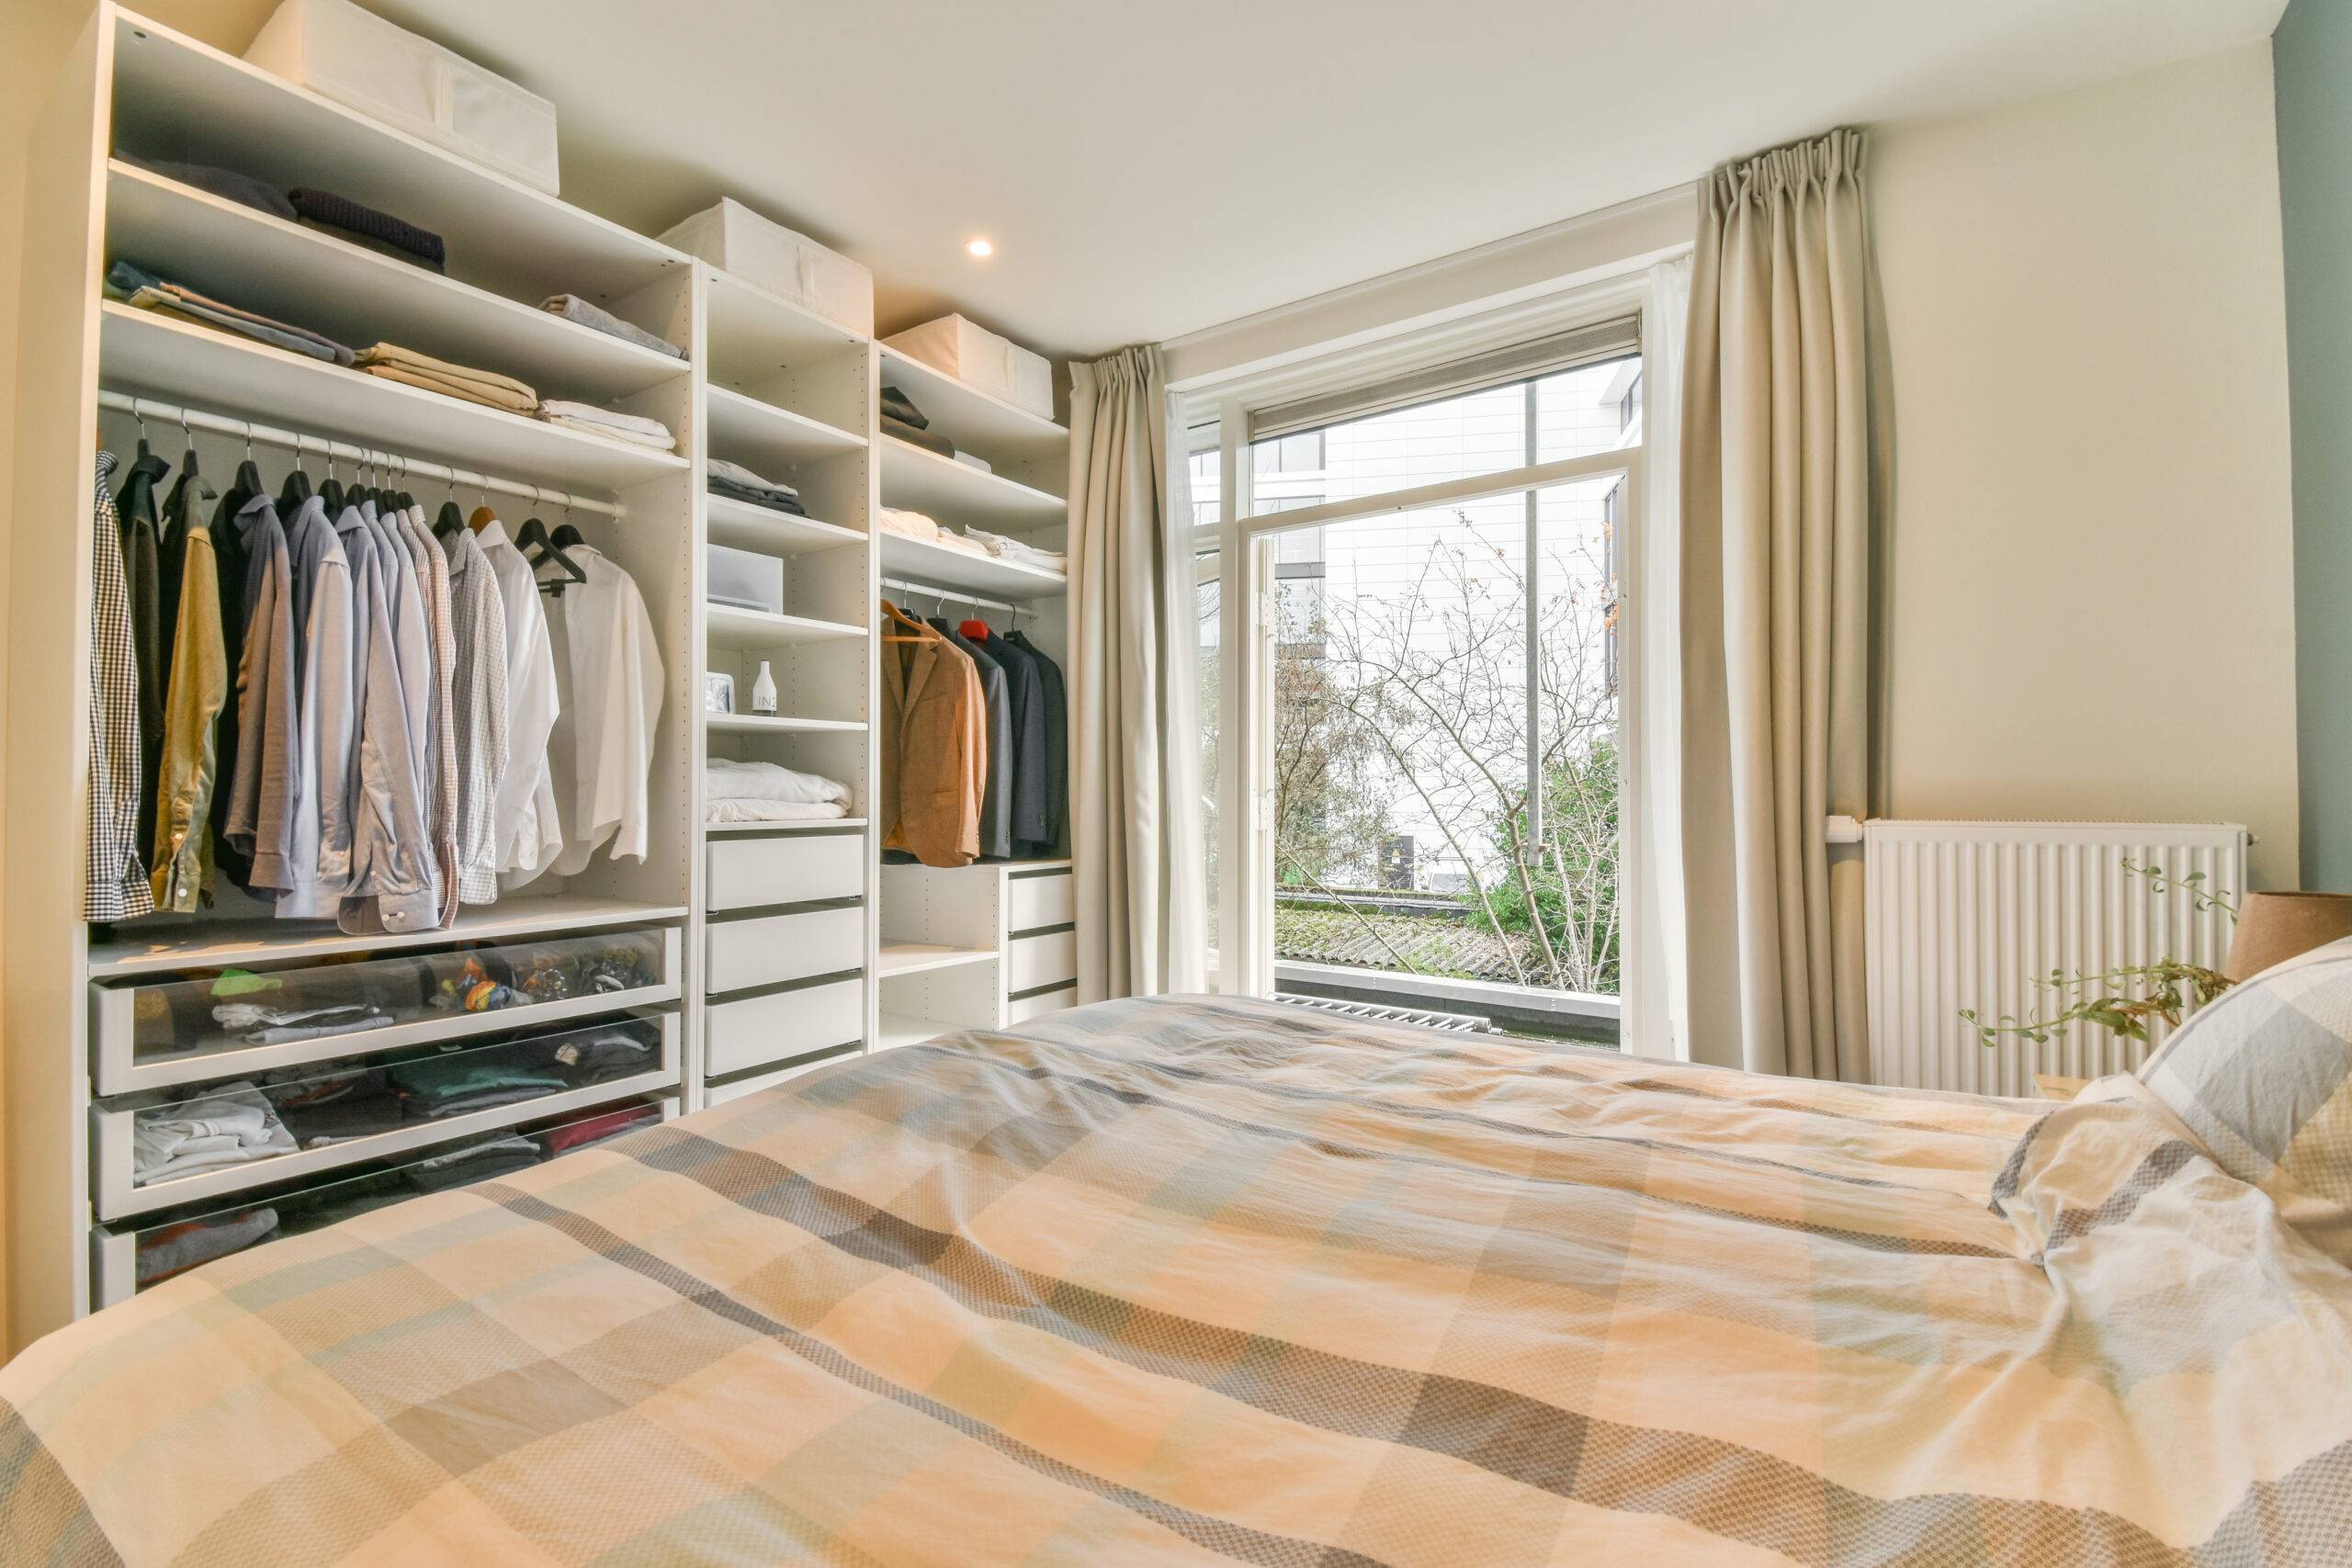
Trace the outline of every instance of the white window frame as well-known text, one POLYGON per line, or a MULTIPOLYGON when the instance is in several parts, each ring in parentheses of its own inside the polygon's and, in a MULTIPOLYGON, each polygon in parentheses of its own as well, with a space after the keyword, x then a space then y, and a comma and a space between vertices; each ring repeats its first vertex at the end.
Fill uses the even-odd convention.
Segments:
MULTIPOLYGON (((1269 766, 1272 736, 1270 676, 1274 633, 1273 535, 1294 528, 1341 523, 1609 478, 1620 479, 1625 496, 1618 538, 1618 604, 1641 604, 1646 444, 1286 511, 1254 512, 1254 468, 1247 437, 1251 411, 1389 373, 1644 310, 1646 279, 1636 274, 1465 323, 1456 322, 1216 388, 1212 394, 1172 399, 1173 444, 1189 454, 1183 433, 1214 407, 1220 437, 1219 520, 1198 527, 1197 547, 1219 551, 1220 637, 1217 898, 1209 917, 1216 933, 1216 988, 1227 995, 1268 996, 1274 990, 1272 908, 1274 811, 1269 766)), ((1643 673, 1640 637, 1619 636, 1621 868, 1635 866, 1643 796, 1640 748, 1634 735, 1643 673)), ((1632 931, 1644 891, 1621 870, 1621 930, 1632 931)), ((1638 995, 1633 972, 1639 953, 1630 942, 1622 949, 1621 997, 1638 995)), ((1645 400, 1654 377, 1641 381, 1645 400)))

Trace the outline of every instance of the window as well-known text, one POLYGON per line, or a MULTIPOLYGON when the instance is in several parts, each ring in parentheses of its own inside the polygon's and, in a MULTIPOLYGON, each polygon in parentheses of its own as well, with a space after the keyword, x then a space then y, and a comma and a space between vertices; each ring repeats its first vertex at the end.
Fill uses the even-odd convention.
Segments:
MULTIPOLYGON (((1219 541, 1219 659, 1220 982, 1229 989, 1268 991, 1313 966, 1373 969, 1387 989, 1468 978, 1555 991, 1613 994, 1621 987, 1617 719, 1624 674, 1618 657, 1620 532, 1641 451, 1642 363, 1629 324, 1616 323, 1370 388, 1315 396, 1253 412, 1228 402, 1216 436, 1236 450, 1243 493, 1207 509, 1196 477, 1195 513, 1219 541), (1310 507, 1313 519, 1285 528, 1283 516, 1310 507)), ((1223 452, 1194 454, 1194 475, 1221 464, 1223 452)))

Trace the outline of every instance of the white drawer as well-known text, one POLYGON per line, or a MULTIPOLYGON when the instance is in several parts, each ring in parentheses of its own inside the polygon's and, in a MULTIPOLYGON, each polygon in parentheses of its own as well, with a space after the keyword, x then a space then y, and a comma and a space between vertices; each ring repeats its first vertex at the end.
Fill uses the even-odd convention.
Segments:
POLYGON ((1055 990, 1012 999, 1008 1004, 1008 1021, 1014 1024, 1077 1006, 1077 988, 1073 984, 1055 990))
POLYGON ((862 1040, 864 980, 853 978, 830 984, 711 1004, 707 1011, 707 1077, 718 1077, 862 1040))
POLYGON ((1011 905, 1011 931, 1017 932, 1071 923, 1074 919, 1074 886, 1071 874, 1066 871, 1043 875, 1015 876, 1009 880, 1011 905))
POLYGON ((104 1101, 90 1108, 92 1197, 99 1220, 114 1221, 279 1181, 292 1181, 356 1164, 403 1156, 473 1134, 562 1114, 678 1083, 678 1015, 664 1015, 615 1019, 507 1040, 468 1043, 456 1053, 408 1059, 379 1068, 354 1063, 320 1064, 308 1077, 239 1081, 201 1090, 174 1089, 104 1101), (225 1100, 241 1114, 266 1100, 277 1151, 234 1165, 141 1170, 133 1136, 143 1118, 213 1115, 197 1106, 225 1100), (468 1110, 464 1094, 452 1088, 447 1114, 433 1119, 415 1115, 416 1100, 469 1067, 521 1074, 534 1092, 532 1099, 468 1110), (358 1067, 376 1076, 339 1100, 313 1100, 306 1091, 358 1067), (609 1035, 627 1039, 637 1053, 614 1061, 594 1048, 609 1035), (363 1119, 353 1114, 381 1106, 363 1119))
POLYGON ((729 991, 864 968, 865 909, 853 908, 711 922, 707 928, 706 992, 729 991))
POLYGON ((1014 938, 1011 941, 1006 992, 1016 993, 1074 980, 1077 974, 1076 936, 1073 931, 1014 938))
POLYGON ((851 1050, 824 1056, 815 1060, 795 1063, 775 1071, 757 1075, 709 1089, 706 1097, 707 1105, 716 1106, 763 1090, 819 1069, 863 1055, 858 1051, 851 1050))
POLYGON ((863 896, 865 881, 864 834, 851 832, 762 837, 729 836, 710 841, 707 847, 707 908, 715 911, 863 896))

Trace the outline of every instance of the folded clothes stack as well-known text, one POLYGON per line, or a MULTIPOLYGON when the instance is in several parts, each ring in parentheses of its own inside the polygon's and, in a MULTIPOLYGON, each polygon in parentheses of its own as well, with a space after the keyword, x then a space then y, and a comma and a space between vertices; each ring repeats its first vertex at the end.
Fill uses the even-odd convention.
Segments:
POLYGON ((119 258, 107 270, 107 291, 110 297, 133 307, 241 335, 282 349, 342 366, 353 365, 356 356, 351 349, 322 335, 194 292, 119 258))
POLYGON ((773 481, 739 464, 715 457, 707 462, 707 483, 712 493, 797 515, 808 515, 795 487, 773 481))
POLYGON ((355 363, 365 373, 518 414, 531 415, 540 401, 532 387, 497 373, 440 360, 392 344, 379 343, 359 353, 355 363))
POLYGON ((469 1145, 403 1167, 402 1174, 411 1185, 424 1192, 439 1192, 514 1173, 542 1162, 543 1156, 539 1145, 528 1137, 508 1136, 469 1145))
POLYGON ((290 222, 298 220, 299 213, 286 195, 276 187, 234 171, 204 164, 164 160, 146 159, 120 153, 124 162, 185 185, 290 222))
POLYGON ((134 1185, 175 1179, 298 1151, 295 1141, 278 1119, 269 1100, 252 1083, 224 1085, 205 1098, 136 1112, 132 1131, 134 1185))
POLYGON ((571 400, 549 400, 537 404, 537 415, 548 423, 590 434, 666 453, 674 450, 675 439, 669 428, 659 421, 571 400))
POLYGON ((895 386, 884 385, 877 396, 877 404, 882 414, 920 431, 928 430, 929 419, 904 392, 895 386))
POLYGON ((643 1071, 658 1064, 657 1042, 640 1030, 621 1025, 591 1032, 574 1033, 564 1038, 548 1052, 548 1066, 562 1072, 571 1085, 582 1087, 643 1071))
POLYGON ((573 294, 559 294, 543 300, 538 308, 591 329, 682 361, 687 357, 684 350, 657 334, 639 327, 573 294))
POLYGON ((408 1120, 443 1120, 560 1092, 572 1086, 560 1072, 530 1065, 519 1052, 460 1053, 398 1064, 390 1071, 408 1120))
POLYGON ((337 194, 297 186, 287 193, 287 198, 305 224, 334 231, 336 235, 438 273, 446 271, 447 253, 442 236, 337 194))
POLYGON ((880 525, 884 530, 910 539, 985 558, 989 552, 977 541, 959 536, 922 513, 884 506, 881 510, 880 525))
POLYGON ((658 1124, 662 1118, 659 1105, 639 1105, 627 1107, 537 1134, 537 1141, 552 1156, 589 1147, 643 1127, 658 1124))
POLYGON ((211 1010, 214 1021, 249 1044, 270 1045, 391 1026, 397 1020, 370 1001, 305 1008, 271 1008, 251 1003, 216 1004, 211 1010))
POLYGON ((995 534, 973 526, 967 530, 970 538, 981 546, 989 555, 1012 563, 1025 565, 1067 575, 1067 556, 1062 552, 1042 548, 1016 537, 995 534))
POLYGON ((278 1227, 278 1214, 273 1207, 262 1206, 222 1216, 193 1219, 140 1233, 136 1253, 136 1282, 142 1288, 168 1279, 205 1262, 240 1251, 267 1236, 278 1227))
POLYGON ((832 819, 846 817, 851 792, 842 783, 763 761, 741 761, 720 757, 708 757, 706 777, 707 818, 711 823, 766 822, 832 819))
POLYGON ((362 1067, 320 1077, 317 1066, 286 1069, 284 1083, 271 1082, 266 1091, 281 1120, 303 1148, 316 1148, 398 1130, 405 1122, 401 1102, 388 1075, 382 1068, 362 1067))

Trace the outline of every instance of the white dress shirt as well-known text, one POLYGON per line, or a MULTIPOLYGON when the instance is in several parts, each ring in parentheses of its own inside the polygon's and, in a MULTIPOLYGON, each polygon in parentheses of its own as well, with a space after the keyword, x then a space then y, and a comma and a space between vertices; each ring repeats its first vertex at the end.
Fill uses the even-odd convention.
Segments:
POLYGON ((539 569, 540 581, 566 581, 563 592, 548 600, 547 615, 564 699, 548 747, 548 772, 562 825, 562 848, 551 870, 562 876, 578 874, 609 841, 609 857, 644 858, 648 842, 650 772, 665 678, 654 627, 634 579, 591 547, 578 544, 564 552, 588 576, 585 582, 572 581, 553 560, 539 569))
POLYGON ((549 739, 561 708, 548 623, 529 563, 509 539, 502 523, 492 520, 475 535, 497 581, 503 614, 506 642, 507 767, 499 779, 492 814, 496 868, 512 889, 549 865, 562 840, 548 768, 549 739))

